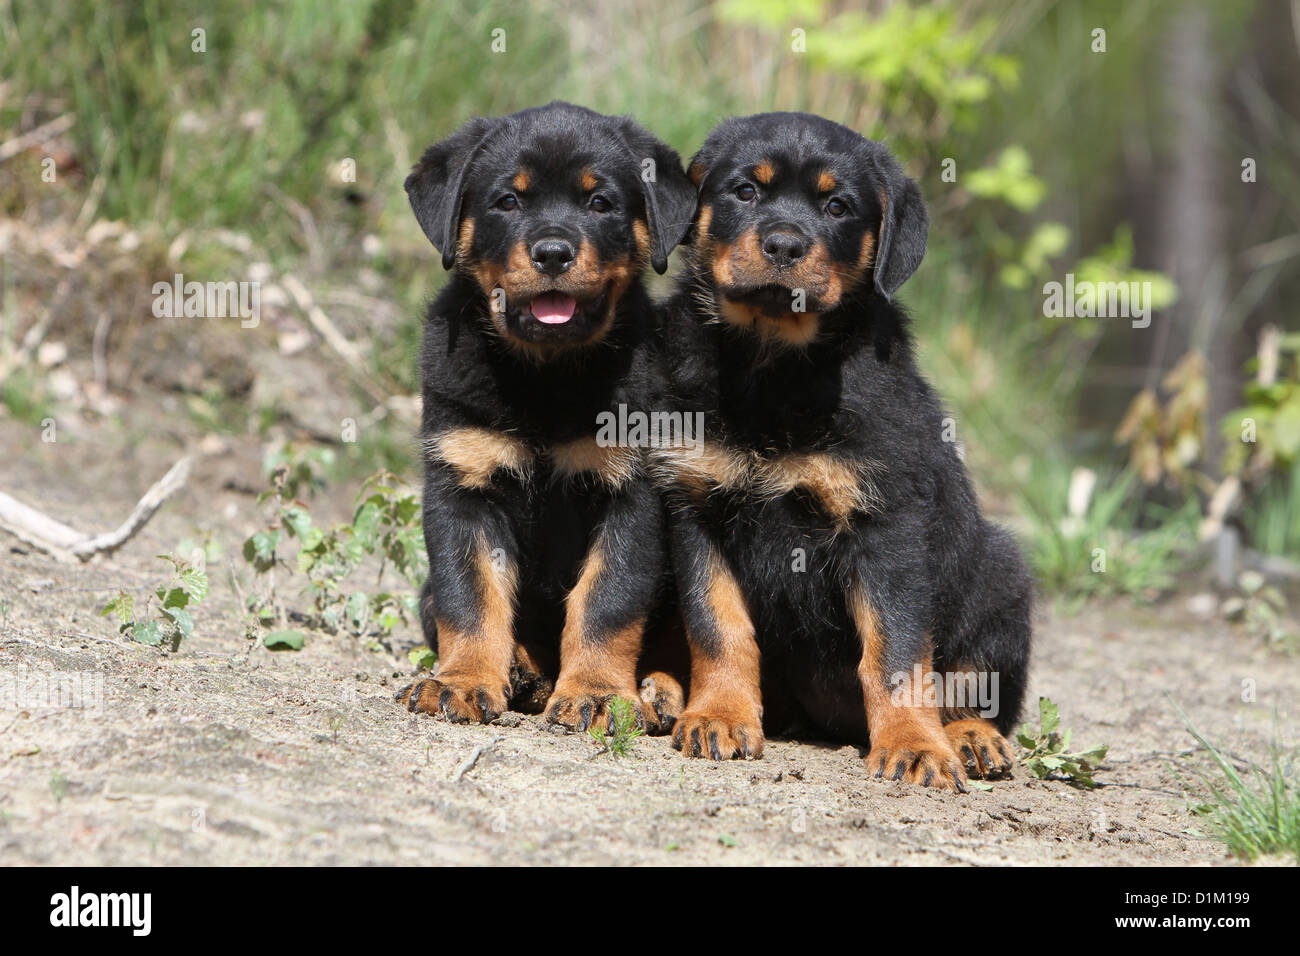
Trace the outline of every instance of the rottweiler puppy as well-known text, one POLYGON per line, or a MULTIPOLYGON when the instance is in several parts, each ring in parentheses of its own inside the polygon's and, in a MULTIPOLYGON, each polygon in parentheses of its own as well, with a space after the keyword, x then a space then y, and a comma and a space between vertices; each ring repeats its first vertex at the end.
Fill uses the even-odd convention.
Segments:
POLYGON ((892 297, 923 260, 929 219, 919 190, 884 147, 828 120, 805 114, 773 113, 726 121, 713 132, 688 169, 700 197, 688 265, 665 314, 659 345, 664 404, 705 413, 705 453, 692 457, 670 449, 651 453, 669 499, 671 552, 691 651, 690 697, 674 731, 674 743, 687 754, 717 759, 760 756, 765 732, 810 724, 827 735, 870 744, 865 763, 874 776, 963 791, 966 776, 1007 772, 1013 753, 1003 736, 1017 719, 1024 691, 1030 643, 1031 579, 1013 540, 983 519, 939 401, 917 370, 907 315, 892 297))
MULTIPOLYGON (((662 502, 644 472, 644 450, 598 441, 602 414, 644 405, 649 366, 645 346, 654 316, 640 277, 647 263, 662 274, 670 252, 689 228, 696 197, 676 152, 631 121, 559 102, 497 118, 476 118, 427 150, 404 184, 416 218, 453 276, 428 310, 421 355, 425 468, 423 523, 431 568, 419 604, 426 638, 439 655, 437 675, 405 687, 397 696, 410 710, 487 723, 511 706, 581 730, 608 722, 611 697, 629 697, 639 709, 636 664, 666 573, 662 502)), ((681 686, 662 674, 651 683, 658 699, 647 711, 651 730, 668 725, 681 705, 681 686)))

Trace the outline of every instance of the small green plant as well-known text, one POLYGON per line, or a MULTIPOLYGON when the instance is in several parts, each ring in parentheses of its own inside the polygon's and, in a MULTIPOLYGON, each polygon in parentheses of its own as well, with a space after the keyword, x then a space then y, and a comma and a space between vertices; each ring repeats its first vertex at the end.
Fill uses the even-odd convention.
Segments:
POLYGON ((1035 571, 1044 588, 1078 604, 1090 596, 1127 596, 1142 601, 1152 601, 1175 586, 1178 573, 1189 565, 1194 549, 1201 508, 1193 496, 1174 509, 1136 500, 1133 493, 1139 478, 1130 468, 1113 477, 1101 477, 1081 514, 1069 514, 1069 474, 1053 473, 1029 482, 1030 530, 1028 542, 1035 571))
POLYGON ((1250 765, 1246 772, 1238 770, 1234 760, 1208 741, 1179 709, 1190 735, 1208 752, 1215 775, 1198 768, 1193 771, 1209 798, 1194 808, 1193 812, 1204 816, 1212 832, 1234 855, 1248 860, 1267 855, 1288 854, 1300 862, 1300 781, 1297 777, 1297 753, 1285 754, 1276 740, 1270 745, 1269 767, 1250 765))
POLYGON ((157 588, 143 605, 137 605, 134 595, 123 590, 101 609, 100 616, 116 615, 119 621, 119 632, 138 642, 156 647, 167 641, 175 651, 183 639, 193 636, 194 624, 191 609, 208 595, 209 583, 205 570, 172 554, 156 556, 172 565, 171 581, 157 588))
POLYGON ((300 491, 311 493, 324 485, 317 465, 310 458, 292 457, 267 459, 271 488, 259 497, 259 502, 271 502, 271 524, 244 541, 243 556, 261 580, 260 594, 253 595, 249 607, 265 626, 286 617, 276 598, 275 573, 277 569, 307 578, 303 589, 311 600, 311 612, 305 615, 309 624, 332 633, 342 630, 361 636, 374 631, 387 636, 398 623, 407 623, 416 616, 416 591, 428 571, 418 497, 397 476, 382 471, 366 479, 357 498, 351 523, 320 527, 314 521, 307 503, 297 496, 300 491), (355 573, 366 556, 378 556, 380 563, 373 590, 357 588, 355 573), (386 571, 398 573, 410 589, 382 588, 386 571), (282 554, 283 546, 295 540, 299 548, 291 565, 282 554))
POLYGON ((1058 708, 1049 698, 1039 697, 1040 729, 1035 733, 1027 722, 1017 733, 1017 740, 1026 752, 1021 757, 1021 761, 1037 779, 1063 779, 1073 785, 1090 789, 1098 786, 1092 776, 1105 758, 1108 745, 1099 745, 1077 753, 1069 751, 1072 734, 1070 730, 1059 731, 1060 720, 1058 708))
POLYGON ((588 732, 594 741, 603 748, 600 753, 608 752, 617 757, 625 757, 631 754, 633 745, 638 738, 644 735, 644 728, 639 723, 634 705, 629 699, 616 697, 610 701, 609 709, 612 726, 608 729, 593 726, 588 732))
POLYGON ((411 664, 419 670, 431 670, 437 662, 437 655, 431 648, 422 645, 411 649, 408 653, 408 658, 411 664))

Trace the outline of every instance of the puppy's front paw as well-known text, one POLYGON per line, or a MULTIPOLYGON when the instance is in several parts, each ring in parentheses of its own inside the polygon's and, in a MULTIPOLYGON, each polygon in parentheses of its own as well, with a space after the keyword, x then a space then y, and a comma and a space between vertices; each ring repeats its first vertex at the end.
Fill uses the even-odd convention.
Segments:
POLYGON ((923 786, 966 792, 966 777, 956 753, 944 735, 936 730, 932 732, 915 730, 882 734, 880 739, 875 739, 865 761, 868 772, 877 778, 912 783, 923 786))
POLYGON ((1014 762, 1011 746, 991 722, 980 718, 957 720, 944 726, 945 734, 963 762, 968 776, 987 779, 1009 775, 1014 762))
POLYGON ((655 735, 663 735, 672 731, 685 706, 685 695, 682 685, 672 676, 663 672, 656 672, 649 675, 642 680, 640 688, 640 697, 645 712, 647 734, 655 735))
POLYGON ((761 715, 756 708, 748 707, 726 708, 705 706, 688 708, 677 720, 673 736, 673 746, 682 751, 684 756, 695 757, 707 756, 716 761, 728 760, 733 758, 756 759, 762 756, 765 740, 761 724, 761 715))
POLYGON ((488 724, 507 710, 507 686, 496 686, 486 681, 440 676, 418 680, 397 692, 395 699, 406 706, 408 711, 440 715, 455 723, 479 722, 488 724))

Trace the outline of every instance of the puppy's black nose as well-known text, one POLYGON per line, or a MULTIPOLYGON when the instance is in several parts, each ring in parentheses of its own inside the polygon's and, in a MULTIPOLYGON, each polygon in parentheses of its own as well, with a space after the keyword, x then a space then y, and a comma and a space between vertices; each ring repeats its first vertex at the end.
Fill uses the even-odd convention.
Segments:
POLYGON ((808 242, 802 234, 780 228, 769 233, 762 240, 761 247, 763 254, 770 262, 779 267, 788 267, 800 261, 808 253, 808 242))
POLYGON ((533 244, 530 255, 535 268, 548 276, 555 277, 568 270, 574 261, 576 253, 571 243, 566 240, 552 237, 539 240, 533 244))

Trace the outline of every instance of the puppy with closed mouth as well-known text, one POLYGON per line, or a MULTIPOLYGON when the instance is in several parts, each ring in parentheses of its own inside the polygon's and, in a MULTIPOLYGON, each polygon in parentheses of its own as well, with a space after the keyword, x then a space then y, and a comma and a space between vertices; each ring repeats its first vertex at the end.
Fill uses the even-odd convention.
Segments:
POLYGON ((892 298, 924 256, 929 219, 919 190, 884 147, 826 119, 805 114, 773 113, 726 121, 713 132, 688 169, 700 198, 688 265, 665 315, 659 343, 661 402, 704 413, 707 442, 701 456, 656 450, 654 467, 669 499, 672 558, 691 651, 690 695, 673 740, 686 754, 720 759, 761 755, 765 732, 798 726, 867 745, 867 770, 879 777, 962 791, 968 774, 992 776, 1009 771, 1013 754, 1004 736, 1018 717, 1025 686, 1030 642, 1031 580, 1014 541, 982 517, 937 396, 917 371, 907 315, 892 298))
MULTIPOLYGON (((549 719, 581 730, 609 722, 612 697, 638 698, 637 664, 646 628, 653 627, 666 567, 662 503, 645 474, 643 449, 598 444, 598 420, 622 406, 643 407, 649 374, 645 347, 654 316, 640 277, 648 263, 660 272, 690 223, 696 196, 675 152, 631 121, 559 102, 497 118, 475 118, 426 152, 405 183, 416 218, 453 276, 428 310, 421 357, 425 467, 423 522, 431 569, 419 601, 426 638, 439 655, 437 673, 398 692, 406 707, 460 721, 490 721, 508 708, 547 713, 549 719)), ((653 705, 641 717, 652 730, 667 728, 682 704, 683 689, 667 675, 658 675, 653 705)))

